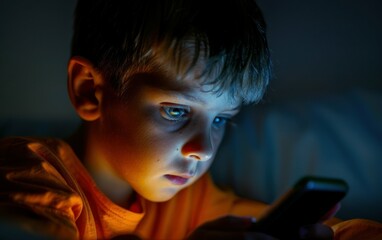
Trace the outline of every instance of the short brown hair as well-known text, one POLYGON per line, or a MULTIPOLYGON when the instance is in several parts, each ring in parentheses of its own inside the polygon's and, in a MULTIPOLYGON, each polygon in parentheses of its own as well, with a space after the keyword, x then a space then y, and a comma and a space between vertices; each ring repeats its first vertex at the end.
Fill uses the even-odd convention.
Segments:
POLYGON ((202 56, 205 61, 205 71, 206 75, 212 69, 219 69, 218 77, 209 80, 207 84, 213 84, 217 92, 230 91, 234 97, 241 97, 244 103, 258 102, 262 97, 271 76, 271 61, 265 32, 266 26, 262 13, 254 0, 78 0, 75 12, 74 33, 72 41, 72 56, 82 56, 91 61, 94 65, 112 85, 118 93, 122 94, 132 70, 145 66, 153 61, 153 48, 159 45, 171 53, 173 62, 179 64, 187 44, 190 40, 194 43, 191 70, 202 56))

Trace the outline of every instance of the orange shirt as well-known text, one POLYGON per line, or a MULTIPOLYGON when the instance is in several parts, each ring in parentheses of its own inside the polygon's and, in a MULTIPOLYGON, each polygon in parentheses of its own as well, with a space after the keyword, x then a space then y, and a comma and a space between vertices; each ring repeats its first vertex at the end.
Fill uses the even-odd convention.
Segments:
MULTIPOLYGON (((118 235, 133 233, 145 239, 184 239, 191 231, 204 222, 226 215, 251 216, 257 217, 266 206, 262 203, 239 198, 230 192, 224 192, 216 188, 207 174, 191 186, 183 190, 170 200, 162 203, 154 203, 138 197, 137 202, 140 206, 141 212, 130 211, 111 202, 97 187, 85 168, 69 146, 64 141, 54 139, 16 138, 0 139, 0 216, 14 223, 27 232, 35 232, 65 239, 108 239, 118 235)), ((365 220, 349 220, 332 226, 335 231, 335 240, 350 239, 382 239, 382 224, 365 220)))
POLYGON ((134 233, 145 239, 183 239, 194 229, 199 225, 207 221, 229 214, 247 216, 257 216, 263 209, 265 205, 261 203, 241 199, 229 192, 224 192, 215 187, 207 173, 193 185, 181 191, 172 200, 161 203, 155 203, 139 198, 142 209, 140 213, 129 211, 111 202, 97 187, 85 168, 69 146, 65 142, 56 139, 10 138, 3 140, 0 144, 0 157, 2 177, 0 181, 1 193, 5 198, 1 198, 2 204, 11 204, 13 208, 25 209, 44 217, 44 221, 35 222, 23 219, 25 225, 30 228, 58 236, 85 239, 106 239, 120 234, 134 233))

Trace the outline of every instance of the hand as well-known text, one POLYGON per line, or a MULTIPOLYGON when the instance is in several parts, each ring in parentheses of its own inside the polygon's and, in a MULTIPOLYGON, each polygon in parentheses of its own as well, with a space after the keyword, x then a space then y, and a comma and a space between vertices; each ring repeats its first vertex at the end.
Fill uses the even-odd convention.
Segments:
POLYGON ((226 216, 206 223, 202 225, 193 231, 187 240, 208 240, 219 239, 217 240, 233 239, 237 240, 244 239, 269 240, 273 240, 277 239, 271 236, 262 233, 256 232, 251 232, 250 229, 253 223, 252 218, 246 218, 230 216, 226 216))
MULTIPOLYGON (((206 223, 197 228, 189 237, 188 240, 205 240, 222 239, 220 240, 229 239, 243 239, 250 240, 248 239, 259 240, 276 240, 277 238, 267 234, 259 232, 255 232, 251 231, 253 225, 253 221, 249 218, 236 217, 232 216, 229 216, 221 218, 206 223)), ((305 226, 300 229, 298 239, 323 240, 333 240, 333 232, 330 227, 322 224, 315 224, 313 225, 305 226)))
POLYGON ((320 223, 317 224, 309 225, 301 227, 299 233, 300 239, 325 240, 331 240, 334 238, 334 234, 332 229, 330 227, 323 224, 318 224, 320 223))

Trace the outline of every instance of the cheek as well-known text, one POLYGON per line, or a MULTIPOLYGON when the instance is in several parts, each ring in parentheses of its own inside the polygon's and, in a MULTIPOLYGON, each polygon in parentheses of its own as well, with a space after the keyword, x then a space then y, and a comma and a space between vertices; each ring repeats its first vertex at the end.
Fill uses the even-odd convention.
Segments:
MULTIPOLYGON (((113 126, 108 135, 109 137, 104 142, 109 146, 110 152, 116 159, 123 159, 129 162, 129 167, 138 169, 149 168, 148 165, 155 165, 159 167, 172 159, 176 156, 178 147, 177 146, 179 140, 177 135, 172 135, 166 134, 161 131, 149 121, 141 121, 136 120, 129 122, 120 122, 112 124, 113 126)), ((123 163, 116 163, 120 165, 123 163)))
POLYGON ((204 174, 210 167, 214 159, 212 158, 210 161, 202 163, 200 167, 200 175, 204 174))
POLYGON ((125 112, 113 110, 113 112, 107 115, 101 120, 100 127, 101 130, 98 138, 102 143, 101 147, 103 153, 107 159, 114 167, 123 169, 127 166, 127 162, 131 163, 131 160, 140 158, 139 153, 144 151, 144 140, 147 133, 143 130, 146 128, 145 124, 138 120, 133 116, 129 116, 125 112))
POLYGON ((211 136, 211 140, 215 150, 215 154, 218 149, 223 139, 225 131, 225 128, 221 128, 223 129, 219 129, 212 132, 211 136))

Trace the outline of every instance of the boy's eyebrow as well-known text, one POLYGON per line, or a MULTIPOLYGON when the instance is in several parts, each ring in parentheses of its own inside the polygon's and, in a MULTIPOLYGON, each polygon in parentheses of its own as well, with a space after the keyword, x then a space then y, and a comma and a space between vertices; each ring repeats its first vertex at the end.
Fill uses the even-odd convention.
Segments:
POLYGON ((235 107, 230 110, 234 111, 239 111, 241 109, 242 105, 243 104, 240 104, 235 107))
POLYGON ((207 103, 203 100, 197 97, 190 95, 186 93, 182 93, 176 92, 175 95, 180 95, 186 99, 193 102, 197 102, 203 104, 207 103))
POLYGON ((162 88, 162 90, 166 92, 166 94, 168 94, 179 98, 183 98, 189 101, 193 102, 197 102, 203 104, 207 103, 203 100, 199 98, 183 92, 176 91, 165 89, 162 88))
MULTIPOLYGON (((197 102, 201 104, 205 104, 207 103, 203 100, 199 98, 189 94, 181 92, 175 91, 169 91, 171 95, 179 96, 188 100, 189 101, 193 102, 197 102)), ((242 105, 243 104, 238 104, 238 105, 228 110, 233 111, 237 111, 241 109, 242 105)))

